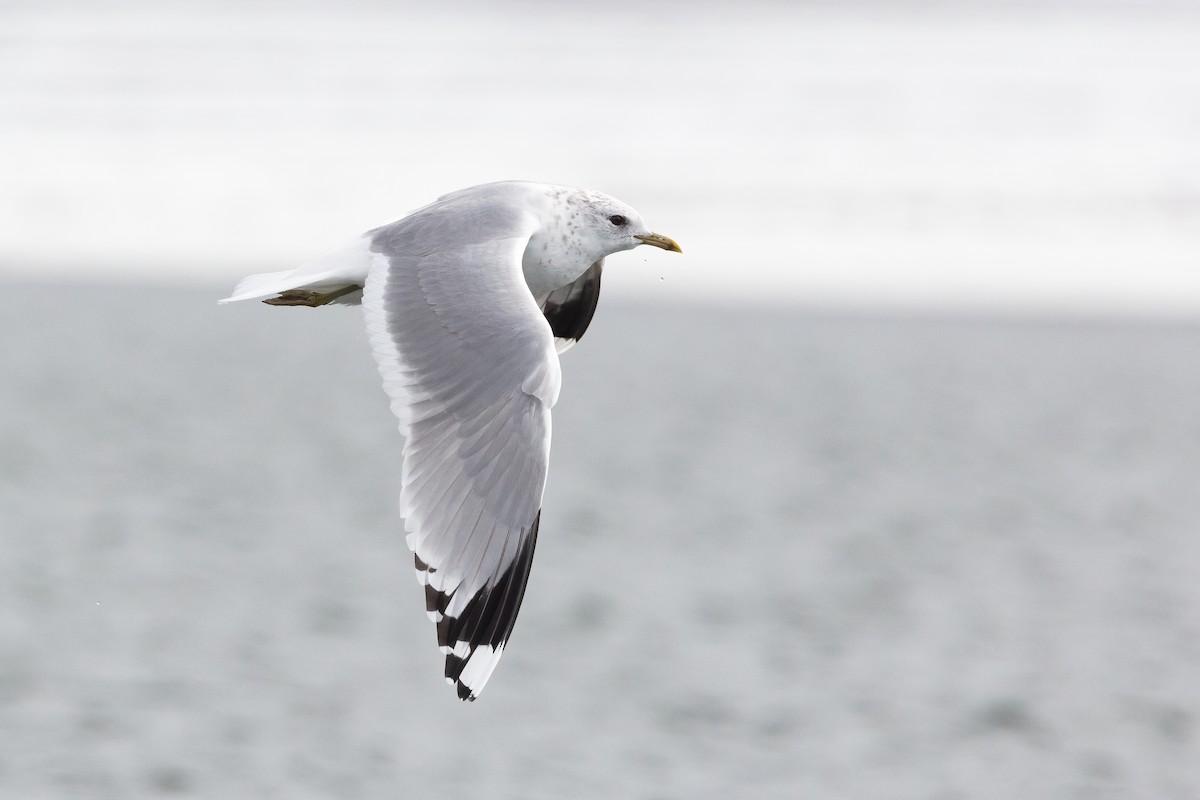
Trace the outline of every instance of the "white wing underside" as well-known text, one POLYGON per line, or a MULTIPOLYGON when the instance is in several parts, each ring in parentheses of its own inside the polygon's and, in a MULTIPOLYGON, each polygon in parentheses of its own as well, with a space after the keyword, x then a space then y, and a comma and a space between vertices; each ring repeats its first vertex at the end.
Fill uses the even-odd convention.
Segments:
POLYGON ((480 206, 474 214, 469 202, 452 195, 399 222, 370 232, 371 259, 362 300, 372 349, 405 440, 400 506, 431 619, 437 624, 439 645, 446 657, 446 676, 464 699, 474 699, 488 680, 510 635, 527 579, 536 538, 550 445, 550 410, 557 398, 561 377, 552 331, 524 281, 520 260, 536 223, 529 215, 480 206))

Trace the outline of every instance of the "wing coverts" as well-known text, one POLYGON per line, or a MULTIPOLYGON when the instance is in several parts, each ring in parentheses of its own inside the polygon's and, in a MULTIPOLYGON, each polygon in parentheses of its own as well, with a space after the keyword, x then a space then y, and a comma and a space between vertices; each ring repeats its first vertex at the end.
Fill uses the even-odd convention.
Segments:
MULTIPOLYGON (((369 233, 374 258, 362 296, 372 348, 406 441, 400 502, 419 580, 425 585, 426 609, 437 627, 438 644, 445 657, 445 674, 463 699, 475 699, 488 679, 511 634, 529 576, 538 530, 550 441, 550 409, 557 398, 561 378, 551 325, 527 288, 520 268, 523 252, 536 223, 529 214, 451 194, 411 216, 369 233)), ((581 335, 596 304, 584 288, 555 302, 557 308, 573 307, 576 321, 567 333, 581 335)), ((593 279, 598 293, 599 266, 593 279)))

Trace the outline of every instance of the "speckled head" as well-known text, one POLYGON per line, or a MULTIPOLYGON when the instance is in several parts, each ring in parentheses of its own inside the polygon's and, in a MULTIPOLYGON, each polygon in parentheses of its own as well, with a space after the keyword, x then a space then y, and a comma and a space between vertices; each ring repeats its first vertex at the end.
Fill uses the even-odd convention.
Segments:
POLYGON ((560 186, 544 186, 546 205, 542 215, 542 226, 531 238, 523 258, 523 268, 526 280, 535 295, 551 291, 576 279, 592 264, 612 254, 646 244, 677 252, 683 252, 671 238, 651 232, 635 209, 608 195, 598 192, 560 186))

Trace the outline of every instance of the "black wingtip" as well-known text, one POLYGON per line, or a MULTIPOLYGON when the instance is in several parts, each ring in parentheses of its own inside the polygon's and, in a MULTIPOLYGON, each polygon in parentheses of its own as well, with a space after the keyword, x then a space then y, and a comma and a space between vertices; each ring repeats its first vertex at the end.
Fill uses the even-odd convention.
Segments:
POLYGON ((426 602, 428 610, 437 610, 444 615, 437 622, 438 645, 454 651, 463 642, 468 643, 468 653, 465 658, 448 651, 445 657, 445 677, 455 684, 459 699, 474 701, 476 687, 471 687, 460 680, 467 663, 481 645, 500 650, 509 641, 522 601, 530 573, 540 522, 540 510, 523 538, 516 556, 494 584, 480 589, 466 605, 460 617, 452 617, 444 614, 449 600, 447 596, 426 586, 426 602))

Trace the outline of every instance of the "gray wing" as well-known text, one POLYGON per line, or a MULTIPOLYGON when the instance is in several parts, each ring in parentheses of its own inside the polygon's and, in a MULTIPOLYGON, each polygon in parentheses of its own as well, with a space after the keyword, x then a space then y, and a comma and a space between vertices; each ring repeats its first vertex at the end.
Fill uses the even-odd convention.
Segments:
POLYGON ((561 353, 579 341, 590 324, 598 304, 603 263, 603 258, 594 264, 573 282, 550 293, 540 300, 539 305, 555 337, 557 351, 561 353))
POLYGON ((536 223, 525 213, 483 206, 467 197, 450 196, 394 224, 371 232, 375 258, 367 277, 363 303, 373 351, 405 439, 400 505, 420 581, 425 585, 427 611, 437 627, 438 644, 445 656, 445 674, 463 699, 475 699, 490 676, 510 636, 521 603, 535 547, 550 444, 550 409, 557 398, 561 376, 551 330, 524 282, 520 260, 536 223))

